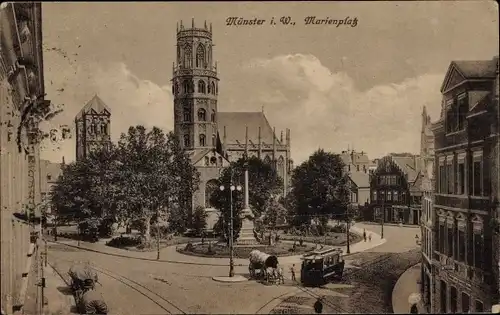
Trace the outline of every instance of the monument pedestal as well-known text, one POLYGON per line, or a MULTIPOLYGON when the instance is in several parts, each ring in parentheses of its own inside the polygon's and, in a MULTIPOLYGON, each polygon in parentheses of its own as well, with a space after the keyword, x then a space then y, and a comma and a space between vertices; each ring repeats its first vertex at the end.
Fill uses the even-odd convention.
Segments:
POLYGON ((253 215, 250 209, 243 210, 241 215, 242 219, 242 226, 240 231, 239 236, 235 243, 236 246, 240 246, 259 245, 259 243, 254 235, 254 228, 253 215))

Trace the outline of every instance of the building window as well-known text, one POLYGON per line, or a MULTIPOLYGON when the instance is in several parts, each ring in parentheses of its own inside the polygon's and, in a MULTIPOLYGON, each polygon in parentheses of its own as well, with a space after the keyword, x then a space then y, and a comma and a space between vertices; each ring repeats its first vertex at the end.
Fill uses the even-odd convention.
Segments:
POLYGON ((389 191, 387 193, 387 199, 388 201, 392 201, 392 193, 393 192, 389 191))
POLYGON ((468 313, 470 310, 470 299, 469 295, 463 292, 461 298, 461 312, 464 313, 468 313))
POLYGON ((201 146, 205 146, 206 144, 206 138, 204 134, 200 134, 199 137, 199 145, 201 146))
POLYGON ((47 176, 47 180, 50 181, 52 178, 51 174, 48 174, 47 176))
POLYGON ((191 92, 191 85, 189 81, 190 80, 184 80, 183 83, 183 93, 185 93, 186 94, 191 92))
POLYGON ((402 192, 401 197, 401 202, 405 204, 406 202, 406 192, 402 192))
POLYGON ((380 194, 380 199, 383 201, 387 200, 384 198, 386 198, 385 194, 385 190, 384 192, 383 190, 379 192, 380 194))
POLYGON ((183 112, 183 116, 184 122, 188 122, 191 121, 191 110, 188 108, 184 108, 183 112))
POLYGON ((447 313, 447 287, 446 283, 442 280, 440 282, 440 313, 447 313))
POLYGON ((196 55, 196 67, 199 67, 206 68, 205 47, 201 44, 199 44, 197 48, 196 55))
POLYGON ((446 169, 447 189, 447 193, 449 194, 453 194, 454 192, 453 185, 454 187, 453 172, 453 157, 449 156, 451 157, 447 157, 446 169))
POLYGON ((184 147, 189 147, 190 145, 190 136, 187 134, 185 134, 184 137, 184 147))
POLYGON ((457 110, 457 120, 458 120, 457 124, 458 130, 462 130, 465 128, 466 116, 469 110, 468 105, 467 94, 462 94, 464 95, 459 96, 457 110))
POLYGON ((454 250, 453 252, 454 246, 454 228, 453 223, 451 218, 448 218, 447 229, 447 240, 446 247, 447 245, 446 252, 447 256, 452 257, 454 257, 454 250))
POLYGON ((206 121, 206 113, 205 109, 199 109, 198 112, 198 120, 201 121, 206 121))
POLYGON ((215 85, 212 81, 211 83, 211 88, 212 94, 215 94, 215 85))
POLYGON ((444 222, 440 222, 439 229, 438 249, 439 252, 445 254, 445 238, 446 240, 445 227, 444 222))
POLYGON ((457 311, 457 295, 458 295, 456 287, 453 287, 453 285, 450 289, 450 312, 452 313, 456 313, 457 311))
POLYGON ((209 82, 207 85, 207 90, 208 94, 212 94, 211 88, 211 84, 209 82))
POLYGON ((393 200, 395 201, 399 201, 399 198, 398 191, 394 191, 393 194, 393 200))
POLYGON ((202 80, 201 79, 198 83, 198 92, 204 94, 206 93, 206 86, 204 81, 202 80))
POLYGON ((472 194, 475 196, 481 196, 483 191, 483 170, 482 153, 480 152, 474 152, 473 162, 472 173, 472 194))
POLYGON ((215 122, 216 114, 214 110, 212 110, 211 117, 211 121, 214 122, 215 122))
POLYGON ((465 262, 466 254, 466 242, 465 231, 461 229, 459 229, 458 232, 458 246, 459 244, 458 253, 458 260, 461 262, 465 262))
POLYGON ((483 259, 485 247, 484 244, 484 239, 482 234, 483 233, 478 231, 474 231, 473 238, 474 245, 473 250, 474 259, 473 263, 474 267, 481 269, 483 268, 483 259))
POLYGON ((373 191, 372 193, 372 197, 373 201, 377 201, 377 191, 373 191))
POLYGON ((475 300, 475 312, 478 313, 482 312, 484 311, 484 307, 482 302, 478 300, 475 300))
POLYGON ((209 166, 209 157, 207 156, 204 157, 205 166, 209 166))
POLYGON ((446 172, 444 164, 443 165, 439 165, 439 175, 438 179, 439 183, 439 192, 444 193, 446 193, 447 188, 446 190, 447 185, 446 180, 446 172))
POLYGON ((458 161, 457 170, 457 194, 461 195, 465 194, 465 160, 463 159, 458 161))
POLYGON ((212 136, 212 146, 214 146, 215 148, 216 144, 216 136, 214 133, 212 136))

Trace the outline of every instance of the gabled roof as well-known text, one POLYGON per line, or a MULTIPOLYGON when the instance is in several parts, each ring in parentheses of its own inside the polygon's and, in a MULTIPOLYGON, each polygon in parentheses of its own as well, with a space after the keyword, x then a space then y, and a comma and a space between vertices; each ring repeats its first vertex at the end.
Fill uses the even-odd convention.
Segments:
POLYGON ((370 187, 369 178, 369 174, 364 172, 359 171, 353 171, 355 172, 351 172, 349 176, 351 180, 355 183, 358 188, 363 188, 370 187))
POLYGON ((480 60, 458 61, 452 61, 449 66, 441 87, 441 91, 442 93, 451 87, 455 86, 463 81, 473 79, 493 79, 496 77, 496 73, 498 65, 497 62, 499 61, 495 58, 491 60, 480 60))
POLYGON ((222 142, 224 141, 224 126, 226 129, 226 144, 235 144, 239 142, 240 144, 244 145, 246 136, 246 127, 248 127, 248 136, 249 144, 258 144, 259 140, 259 126, 261 130, 261 142, 269 145, 273 145, 273 138, 276 138, 276 145, 281 144, 278 138, 274 135, 274 132, 269 123, 264 113, 262 112, 219 112, 218 114, 217 121, 219 136, 222 142))
POLYGON ((415 182, 420 173, 420 157, 416 156, 412 157, 392 156, 391 157, 394 162, 401 170, 406 176, 407 174, 408 182, 411 182, 409 183, 415 182))
POLYGON ((85 115, 94 112, 94 114, 105 114, 110 115, 111 111, 110 109, 96 94, 82 109, 77 115, 74 119, 79 119, 85 115))

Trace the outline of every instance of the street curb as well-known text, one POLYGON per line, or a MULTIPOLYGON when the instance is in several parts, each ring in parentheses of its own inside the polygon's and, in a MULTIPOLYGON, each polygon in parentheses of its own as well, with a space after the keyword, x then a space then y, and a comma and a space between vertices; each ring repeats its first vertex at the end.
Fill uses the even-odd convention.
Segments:
POLYGON ((249 281, 250 280, 240 275, 235 275, 234 277, 220 276, 216 276, 212 277, 212 280, 223 283, 240 283, 249 281))
MULTIPOLYGON (((405 273, 412 269, 418 267, 416 266, 421 265, 421 262, 420 262, 416 264, 411 266, 404 271, 398 279, 394 285, 394 286, 391 293, 391 306, 394 313, 394 302, 395 298, 394 297, 395 291, 398 286, 398 283, 402 277, 403 277, 405 273)), ((409 297, 408 295, 407 299, 409 297)))
POLYGON ((276 297, 269 301, 254 314, 271 314, 269 313, 286 299, 286 298, 297 295, 299 293, 303 291, 301 289, 297 289, 291 292, 288 292, 277 297, 276 297))

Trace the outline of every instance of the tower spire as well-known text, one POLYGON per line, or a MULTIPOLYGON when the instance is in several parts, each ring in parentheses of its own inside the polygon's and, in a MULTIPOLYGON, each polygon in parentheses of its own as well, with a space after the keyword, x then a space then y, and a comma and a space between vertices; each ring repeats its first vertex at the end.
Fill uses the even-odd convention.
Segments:
POLYGON ((192 18, 192 28, 195 28, 194 18, 192 18))

